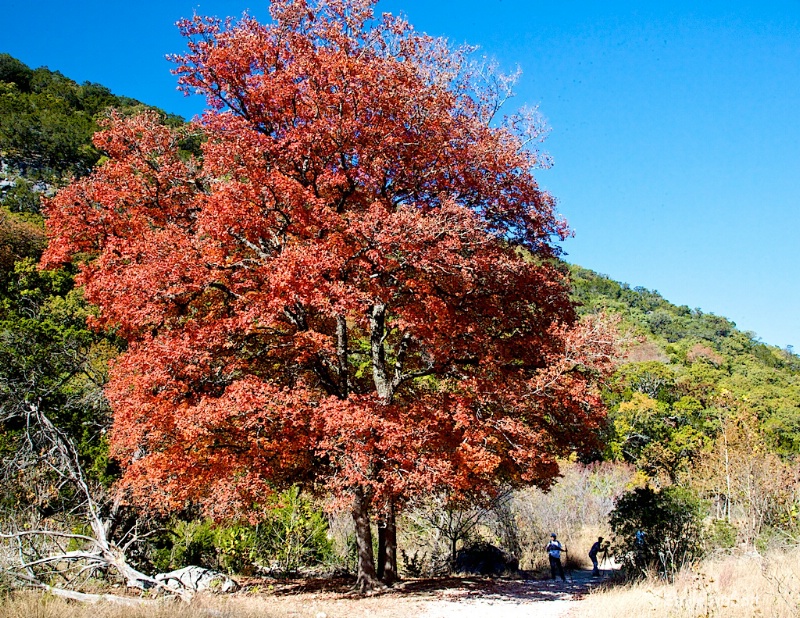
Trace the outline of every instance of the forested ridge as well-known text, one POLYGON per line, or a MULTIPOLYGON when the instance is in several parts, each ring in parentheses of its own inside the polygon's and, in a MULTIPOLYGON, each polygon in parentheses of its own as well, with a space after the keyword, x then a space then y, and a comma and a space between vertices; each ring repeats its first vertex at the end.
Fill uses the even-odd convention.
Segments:
MULTIPOLYGON (((694 440, 706 440, 714 435, 721 417, 720 407, 726 401, 738 401, 758 418, 770 447, 774 452, 790 457, 797 454, 800 446, 800 359, 791 348, 784 349, 764 343, 753 333, 741 331, 728 319, 702 310, 672 304, 655 291, 620 283, 581 267, 572 265, 573 295, 583 312, 607 310, 623 316, 624 326, 638 340, 629 351, 608 392, 612 420, 620 427, 635 393, 639 395, 639 404, 652 407, 654 425, 649 430, 640 425, 639 438, 626 440, 625 435, 610 428, 609 455, 623 453, 634 461, 647 461, 645 450, 656 449, 655 444, 668 448, 671 454, 662 463, 666 471, 681 460, 681 453, 689 454, 694 440)), ((658 464, 658 457, 650 463, 658 464)))
MULTIPOLYGON (((45 434, 31 436, 32 417, 41 414, 74 442, 87 484, 107 493, 121 472, 108 453, 109 407, 103 395, 109 364, 126 346, 116 333, 90 328, 98 311, 84 301, 82 291, 74 285, 75 265, 41 271, 37 265, 47 244, 40 200, 104 162, 106 155, 90 142, 111 107, 124 117, 155 108, 126 97, 117 97, 100 84, 79 84, 44 67, 32 69, 7 54, 0 54, 0 391, 0 523, 24 511, 38 522, 53 521, 75 530, 72 508, 83 501, 52 468, 57 449, 45 434)), ((754 542, 768 532, 795 532, 798 520, 797 457, 800 452, 800 358, 793 351, 766 344, 720 315, 671 303, 653 290, 629 286, 576 265, 558 264, 571 277, 573 298, 581 315, 620 315, 619 331, 624 350, 616 370, 602 391, 608 413, 599 450, 576 458, 586 462, 624 462, 634 466, 639 477, 659 487, 684 486, 705 502, 709 513, 724 525, 715 530, 721 544, 736 538, 754 542), (736 460, 736 471, 721 464, 736 460)), ((254 528, 245 523, 215 531, 190 503, 136 558, 138 564, 166 568, 204 561, 232 571, 249 569, 258 552, 272 552, 292 568, 304 561, 321 560, 333 551, 324 534, 324 520, 295 488, 284 495, 280 508, 297 507, 313 547, 293 554, 278 542, 256 547, 254 528), (214 562, 202 552, 217 547, 214 562)), ((130 527, 136 513, 118 513, 119 506, 106 494, 102 506, 110 515, 111 527, 130 527)), ((166 126, 181 127, 182 119, 155 110, 166 126)), ((186 137, 185 150, 197 152, 193 138, 186 137)))

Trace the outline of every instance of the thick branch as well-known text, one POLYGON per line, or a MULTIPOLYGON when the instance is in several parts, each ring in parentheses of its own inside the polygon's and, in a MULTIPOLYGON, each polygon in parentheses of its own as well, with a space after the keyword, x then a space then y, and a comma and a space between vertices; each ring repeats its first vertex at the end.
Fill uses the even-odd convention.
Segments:
POLYGON ((386 335, 385 326, 385 320, 386 306, 382 303, 376 303, 373 307, 370 316, 370 329, 371 357, 373 369, 373 378, 378 395, 385 403, 389 403, 393 395, 392 385, 389 379, 386 366, 385 351, 385 339, 386 335))
POLYGON ((293 325, 300 331, 304 331, 308 330, 308 327, 305 308, 299 303, 292 307, 284 307, 284 314, 291 323, 293 325))
POLYGON ((433 374, 435 370, 432 361, 429 361, 425 367, 414 371, 403 372, 403 368, 406 360, 409 345, 413 341, 410 333, 406 332, 403 336, 399 345, 394 368, 394 375, 391 386, 392 396, 402 384, 409 380, 433 374))
POLYGON ((315 361, 311 367, 314 372, 317 376, 328 394, 344 399, 340 389, 340 382, 336 376, 331 375, 331 363, 319 352, 315 361))
POLYGON ((228 230, 228 233, 235 239, 243 244, 254 252, 260 259, 265 261, 269 259, 270 255, 260 247, 254 243, 250 241, 242 235, 232 231, 233 230, 228 230))
POLYGON ((339 389, 342 399, 346 399, 349 395, 350 387, 349 383, 348 360, 349 350, 347 324, 345 315, 341 313, 337 315, 337 352, 339 375, 339 389))
POLYGON ((85 603, 111 603, 128 607, 157 606, 162 605, 160 601, 149 599, 130 597, 126 597, 108 594, 91 594, 78 592, 36 582, 29 582, 28 585, 45 590, 54 596, 85 603))

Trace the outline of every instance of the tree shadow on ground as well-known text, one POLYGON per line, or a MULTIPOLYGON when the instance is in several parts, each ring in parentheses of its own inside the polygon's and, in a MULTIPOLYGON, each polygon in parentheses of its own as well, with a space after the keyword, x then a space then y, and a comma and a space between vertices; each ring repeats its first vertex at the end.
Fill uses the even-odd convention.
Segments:
MULTIPOLYGON (((539 574, 521 571, 513 577, 484 577, 476 576, 403 579, 392 587, 376 591, 369 596, 394 596, 410 598, 446 599, 452 601, 468 601, 475 598, 497 598, 522 603, 537 601, 562 600, 579 598, 592 588, 601 585, 608 585, 613 580, 609 577, 591 578, 591 571, 582 569, 568 572, 566 582, 544 578, 539 574)), ((265 593, 276 596, 290 596, 304 594, 321 594, 332 597, 350 597, 354 595, 355 578, 351 576, 322 578, 250 578, 240 583, 245 591, 265 593)))

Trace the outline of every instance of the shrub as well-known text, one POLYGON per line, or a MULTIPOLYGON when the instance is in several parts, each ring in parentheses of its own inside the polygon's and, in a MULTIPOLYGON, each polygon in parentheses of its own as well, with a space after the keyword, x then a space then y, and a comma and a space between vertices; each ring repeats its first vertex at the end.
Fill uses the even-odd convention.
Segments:
POLYGON ((710 527, 709 534, 709 542, 712 547, 723 549, 731 549, 736 546, 737 536, 737 528, 725 519, 714 519, 710 527))
POLYGON ((639 577, 654 569, 662 576, 671 580, 681 567, 695 561, 702 555, 701 512, 701 502, 689 492, 675 486, 658 491, 648 487, 634 489, 620 497, 609 517, 609 522, 614 534, 614 555, 629 577, 639 577))
POLYGON ((207 520, 194 520, 190 521, 174 520, 167 528, 166 533, 158 538, 154 539, 155 548, 152 560, 154 567, 160 571, 168 571, 190 565, 202 566, 208 568, 217 568, 215 541, 215 533, 212 523, 207 520))
POLYGON ((231 526, 218 528, 215 533, 215 544, 220 568, 230 574, 237 574, 252 575, 256 565, 262 558, 264 551, 264 544, 254 527, 246 525, 235 525, 231 526))
POLYGON ((267 520, 259 525, 259 535, 263 540, 266 553, 280 570, 287 572, 294 571, 305 565, 324 564, 331 559, 333 552, 333 542, 328 536, 328 523, 323 513, 317 509, 309 497, 302 495, 298 487, 294 487, 280 494, 274 507, 270 510, 267 520))
POLYGON ((216 525, 209 520, 174 520, 161 535, 153 538, 150 560, 158 571, 166 571, 193 565, 223 570, 231 574, 252 574, 257 567, 272 567, 284 572, 296 571, 300 567, 326 564, 332 561, 334 551, 332 540, 328 537, 329 527, 327 519, 308 496, 302 494, 296 486, 276 496, 274 503, 267 506, 265 520, 255 526, 244 523, 216 525))

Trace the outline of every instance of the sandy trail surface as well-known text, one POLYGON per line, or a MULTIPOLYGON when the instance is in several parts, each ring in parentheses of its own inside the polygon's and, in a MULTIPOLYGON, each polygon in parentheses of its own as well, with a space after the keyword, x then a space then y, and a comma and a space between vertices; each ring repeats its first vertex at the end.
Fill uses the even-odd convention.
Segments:
MULTIPOLYGON (((348 591, 352 586, 352 580, 334 582, 325 580, 284 582, 270 585, 266 595, 255 594, 251 602, 263 604, 266 615, 282 618, 519 618, 565 618, 579 615, 581 598, 602 580, 592 578, 589 570, 573 571, 567 582, 538 579, 497 579, 478 577, 406 580, 391 588, 363 598, 348 591)), ((236 618, 243 615, 234 598, 228 607, 217 606, 219 617, 236 618)), ((260 606, 253 605, 248 608, 253 611, 258 610, 260 606)))
POLYGON ((472 589, 459 589, 442 591, 435 599, 428 600, 421 605, 420 618, 518 618, 535 616, 539 618, 565 618, 570 611, 575 610, 580 598, 598 581, 592 579, 590 571, 580 571, 573 573, 571 580, 566 582, 545 580, 499 580, 489 585, 476 586, 472 589))

